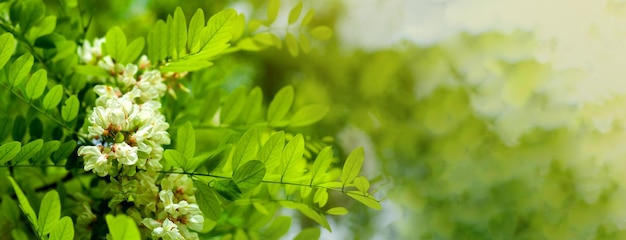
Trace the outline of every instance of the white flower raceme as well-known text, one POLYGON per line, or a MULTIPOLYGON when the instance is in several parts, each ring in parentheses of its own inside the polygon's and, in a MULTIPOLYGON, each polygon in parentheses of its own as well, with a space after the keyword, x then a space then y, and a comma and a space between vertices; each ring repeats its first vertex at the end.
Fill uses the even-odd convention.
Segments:
POLYGON ((87 129, 90 142, 96 146, 81 146, 78 152, 85 160, 85 171, 92 170, 100 176, 111 176, 107 191, 111 199, 108 204, 112 209, 124 202, 132 202, 134 206, 124 211, 137 222, 146 227, 154 239, 198 239, 198 234, 194 232, 202 230, 204 218, 196 202, 193 181, 185 174, 170 174, 158 181, 159 172, 163 167, 160 162, 163 157, 164 145, 170 144, 171 140, 167 131, 169 124, 160 112, 161 106, 160 99, 167 90, 162 73, 157 70, 151 70, 149 60, 144 55, 139 61, 139 66, 132 64, 123 65, 114 61, 110 56, 100 56, 89 61, 110 73, 110 77, 98 80, 105 84, 94 86, 94 91, 98 96, 95 106, 89 116, 87 129))

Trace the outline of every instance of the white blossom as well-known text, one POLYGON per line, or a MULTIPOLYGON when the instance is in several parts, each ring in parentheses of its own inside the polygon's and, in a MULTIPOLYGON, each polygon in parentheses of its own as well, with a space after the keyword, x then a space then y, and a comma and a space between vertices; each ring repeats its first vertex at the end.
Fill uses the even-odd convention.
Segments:
POLYGON ((108 160, 108 154, 103 154, 98 146, 81 146, 78 151, 78 156, 83 156, 85 160, 85 165, 83 170, 88 171, 94 170, 99 176, 107 176, 109 167, 108 160))
POLYGON ((137 161, 138 158, 137 153, 137 147, 135 147, 131 146, 124 142, 122 143, 118 143, 114 144, 115 153, 115 157, 116 157, 119 163, 126 165, 134 165, 137 161))
POLYGON ((102 57, 102 43, 106 42, 105 41, 105 38, 98 38, 94 40, 93 45, 88 41, 84 41, 83 46, 78 46, 77 49, 78 54, 80 57, 82 62, 89 64, 94 64, 95 61, 102 57))

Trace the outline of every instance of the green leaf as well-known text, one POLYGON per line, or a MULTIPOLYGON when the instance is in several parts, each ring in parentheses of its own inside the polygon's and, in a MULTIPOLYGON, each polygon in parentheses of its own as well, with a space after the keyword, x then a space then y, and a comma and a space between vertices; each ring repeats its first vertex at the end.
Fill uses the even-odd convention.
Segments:
POLYGON ((54 152, 58 150, 60 143, 58 140, 53 140, 44 143, 40 151, 32 158, 33 160, 31 163, 35 165, 40 162, 45 162, 50 155, 54 152))
POLYGON ((245 38, 236 43, 237 48, 248 51, 259 51, 265 48, 263 47, 265 46, 261 46, 255 42, 252 38, 245 38))
POLYGON ((165 73, 168 72, 191 72, 200 70, 209 67, 213 65, 213 63, 208 61, 203 60, 185 59, 184 60, 180 60, 175 62, 171 62, 167 64, 167 65, 160 68, 160 71, 165 73))
POLYGON ((264 45, 272 46, 275 43, 274 40, 275 35, 273 33, 265 32, 264 33, 260 33, 255 35, 252 37, 255 41, 264 45))
POLYGON ((54 228, 50 233, 50 235, 49 240, 70 240, 74 239, 74 226, 73 222, 71 218, 67 216, 61 218, 54 228))
POLYGON ((255 187, 260 184, 262 180, 265 175, 266 170, 263 163, 257 160, 253 160, 247 162, 237 169, 234 173, 232 178, 240 189, 243 191, 249 190, 255 187))
POLYGON ((213 186, 214 188, 217 192, 219 194, 226 199, 230 201, 233 201, 238 199, 241 198, 242 191, 239 188, 236 183, 232 180, 219 180, 221 181, 217 181, 213 182, 213 186))
POLYGON ((298 175, 301 173, 292 170, 296 166, 297 162, 301 160, 304 152, 304 142, 302 134, 297 134, 285 147, 281 161, 281 182, 288 172, 291 175, 298 175))
POLYGON ((127 44, 127 40, 125 35, 121 28, 115 26, 109 30, 105 36, 106 40, 105 44, 107 52, 113 59, 118 61, 122 58, 125 53, 125 51, 127 44))
POLYGON ((329 167, 333 157, 333 153, 332 148, 331 146, 327 146, 321 150, 318 154, 313 164, 313 166, 311 170, 311 179, 310 184, 313 184, 321 175, 325 174, 328 168, 329 167))
POLYGON ((319 228, 315 227, 310 227, 312 228, 307 228, 301 231, 294 239, 295 240, 308 240, 319 239, 320 237, 321 232, 319 228))
POLYGON ((172 16, 168 14, 166 21, 166 32, 165 30, 166 35, 162 37, 164 37, 166 49, 166 57, 168 57, 172 56, 172 60, 176 60, 178 58, 173 57, 174 55, 174 51, 176 50, 177 40, 177 33, 174 24, 174 20, 172 16))
POLYGON ((176 150, 170 149, 168 149, 164 152, 163 156, 168 163, 175 167, 180 168, 186 172, 190 169, 187 169, 188 161, 187 157, 182 153, 176 150))
POLYGON ((79 74, 86 76, 109 77, 111 77, 110 76, 109 72, 98 66, 86 65, 77 65, 75 66, 74 67, 74 71, 79 74))
POLYGON ((74 120, 77 116, 80 105, 79 101, 76 95, 72 95, 66 100, 64 106, 63 104, 61 114, 63 119, 67 122, 74 120))
POLYGON ((370 183, 369 182, 366 178, 362 176, 359 176, 354 179, 354 184, 356 188, 360 191, 364 193, 367 193, 370 187, 370 183))
POLYGON ((333 208, 329 209, 325 212, 328 214, 333 215, 344 215, 348 214, 348 210, 346 208, 342 207, 335 207, 333 208))
POLYGON ((51 190, 45 194, 41 202, 38 218, 39 232, 39 236, 44 236, 51 232, 56 225, 59 220, 61 216, 61 205, 59 195, 56 190, 51 190))
POLYGON ((220 53, 230 45, 226 44, 232 39, 235 22, 237 18, 237 12, 231 9, 227 9, 219 12, 211 17, 207 23, 207 26, 202 30, 201 45, 201 53, 198 57, 205 59, 209 59, 214 56, 220 53))
POLYGON ((352 198, 373 209, 377 210, 381 210, 382 208, 379 202, 370 195, 368 193, 365 197, 362 192, 358 191, 350 191, 346 193, 346 194, 352 198))
POLYGON ((139 37, 132 41, 125 49, 124 53, 119 60, 119 62, 124 64, 129 63, 134 63, 141 54, 145 45, 145 40, 143 37, 139 37))
POLYGON ((22 211, 25 215, 32 225, 35 232, 38 232, 39 227, 38 225, 38 221, 35 212, 31 206, 28 199, 19 186, 11 176, 6 176, 13 187, 15 192, 18 199, 19 204, 22 211))
POLYGON ((302 50, 303 53, 307 54, 311 51, 310 42, 308 38, 305 34, 301 33, 300 32, 299 38, 300 42, 300 46, 302 50))
POLYGON ((267 116, 270 126, 282 125, 281 122, 291 107, 293 102, 294 94, 294 90, 292 86, 286 86, 281 89, 275 96, 271 102, 268 109, 267 116))
POLYGON ((220 122, 224 124, 229 124, 235 121, 240 114, 243 109, 246 102, 246 89, 243 87, 239 87, 231 94, 222 107, 220 115, 220 122))
POLYGON ((177 7, 174 12, 173 21, 174 30, 173 32, 175 48, 177 58, 183 57, 186 53, 187 35, 187 28, 185 16, 183 10, 179 7, 177 7))
POLYGON ((270 173, 279 166, 281 162, 282 154, 285 142, 285 136, 284 132, 280 131, 281 132, 274 133, 267 141, 263 146, 260 151, 259 155, 261 161, 265 164, 266 168, 270 173))
POLYGON ((9 70, 9 83, 12 88, 20 84, 29 73, 33 64, 33 57, 30 53, 26 53, 16 59, 9 70))
POLYGON ((364 152, 363 147, 359 147, 351 152, 344 164, 342 171, 341 179, 344 186, 352 182, 360 172, 364 159, 364 152))
POLYGON ((68 40, 63 41, 56 44, 56 49, 58 49, 58 51, 55 56, 51 59, 54 63, 68 57, 73 57, 76 52, 76 43, 73 42, 68 40))
POLYGON ((1 70, 8 61, 12 55, 15 49, 16 43, 14 38, 12 34, 8 33, 3 33, 5 34, 0 35, 0 68, 1 70))
POLYGON ((269 215, 269 212, 266 207, 262 204, 258 202, 253 202, 253 207, 258 211, 264 215, 269 215))
POLYGON ((329 231, 331 231, 330 226, 325 217, 321 214, 316 211, 309 206, 305 204, 296 202, 288 201, 280 201, 280 204, 285 207, 299 210, 300 212, 312 220, 313 220, 325 228, 329 231))
MULTIPOLYGON (((20 220, 20 210, 18 204, 12 199, 10 195, 6 194, 4 194, 1 199, 0 208, 0 213, 1 211, 0 217, 1 217, 9 221, 9 222, 14 224, 19 222, 20 220)), ((5 182, 7 181, 2 181, 5 182)))
POLYGON ((20 143, 16 141, 12 141, 4 144, 0 146, 0 164, 4 164, 12 159, 19 153, 21 148, 21 144, 20 143))
POLYGON ((140 240, 141 236, 138 228, 136 223, 132 218, 125 215, 121 214, 114 216, 110 214, 106 214, 106 221, 109 231, 112 240, 140 240))
POLYGON ((163 37, 167 29, 166 25, 162 20, 158 20, 155 24, 153 29, 149 33, 147 38, 148 50, 148 56, 152 64, 155 64, 163 60, 167 57, 167 48, 166 50, 167 40, 163 37))
POLYGON ((63 89, 62 85, 58 84, 51 89, 50 90, 46 95, 43 100, 43 105, 46 110, 49 110, 55 108, 60 102, 63 96, 63 89))
POLYGON ((198 162, 204 166, 208 173, 209 172, 210 172, 217 168, 221 163, 229 157, 232 148, 232 144, 227 144, 225 145, 221 145, 218 149, 211 151, 209 157, 206 158, 205 159, 203 155, 193 158, 196 159, 200 159, 204 158, 203 160, 197 161, 198 162))
POLYGON ((12 132, 12 139, 22 141, 26 133, 27 126, 27 122, 25 118, 21 115, 17 115, 15 118, 13 127, 12 132))
POLYGON ((40 23, 36 26, 32 28, 29 34, 29 38, 33 39, 45 35, 51 34, 54 30, 56 26, 57 17, 53 15, 49 15, 42 19, 40 23))
POLYGON ((15 240, 29 240, 29 236, 26 233, 26 232, 20 229, 13 229, 11 232, 11 237, 15 240))
POLYGON ((331 38, 333 34, 333 30, 326 26, 317 26, 309 31, 309 34, 313 37, 319 40, 327 40, 331 38))
POLYGON ((314 123, 320 120, 328 113, 329 109, 326 105, 310 105, 299 109, 296 112, 292 117, 289 125, 293 127, 297 127, 309 125, 314 123))
POLYGON ((262 21, 256 20, 252 19, 254 20, 250 20, 250 22, 248 24, 248 32, 252 33, 253 32, 257 30, 263 23, 262 21))
POLYGON ((33 73, 32 75, 26 84, 25 91, 24 89, 25 96, 29 101, 35 99, 39 98, 43 93, 47 84, 47 73, 44 69, 40 69, 33 73))
POLYGON ((254 128, 247 130, 237 144, 235 150, 232 160, 232 168, 235 172, 238 169, 239 165, 249 160, 255 159, 257 157, 259 136, 257 130, 254 128))
POLYGON ((302 8, 302 2, 298 2, 298 4, 292 8, 292 9, 289 14, 288 20, 288 24, 292 24, 296 22, 298 19, 300 15, 302 8))
POLYGON ((289 229, 292 221, 290 217, 286 216, 278 216, 272 223, 263 233, 263 238, 266 239, 279 239, 288 232, 289 229))
POLYGON ((13 119, 10 118, 6 116, 0 116, 0 142, 3 142, 7 137, 8 136, 12 134, 13 124, 13 119))
POLYGON ((244 14, 238 14, 236 19, 233 23, 233 35, 231 40, 234 41, 236 41, 240 39, 244 32, 245 28, 245 24, 246 22, 244 14))
POLYGON ((328 190, 325 188, 318 188, 314 196, 314 197, 313 201, 319 205, 320 207, 324 207, 327 203, 329 195, 328 194, 328 190))
POLYGON ((298 43, 294 35, 290 33, 287 33, 285 40, 286 45, 288 50, 291 55, 295 57, 298 56, 298 43))
POLYGON ((200 39, 202 31, 204 27, 205 18, 202 9, 198 9, 191 19, 189 24, 188 35, 188 46, 191 54, 196 53, 200 50, 200 39))
POLYGON ((76 142, 72 140, 70 140, 60 145, 59 149, 52 155, 52 161, 56 164, 60 162, 61 160, 65 159, 75 150, 76 146, 76 142))
POLYGON ((269 26, 270 24, 274 22, 278 14, 280 6, 280 1, 278 0, 270 0, 268 6, 267 16, 268 18, 265 24, 269 26))
POLYGON ((27 0, 25 1, 21 1, 20 10, 19 23, 21 32, 25 33, 42 19, 45 13, 45 5, 39 0, 27 0))
POLYGON ((194 185, 196 188, 195 196, 197 201, 197 203, 204 216, 211 220, 215 221, 219 220, 221 213, 222 209, 218 200, 216 191, 207 184, 194 180, 194 185))
POLYGON ((314 16, 314 12, 315 13, 313 9, 310 9, 307 13, 303 18, 301 22, 301 27, 305 27, 306 26, 310 23, 314 16))
POLYGON ((196 147, 196 141, 195 132, 191 123, 188 121, 180 127, 178 129, 177 135, 176 150, 184 154, 187 158, 191 158, 194 156, 196 147))
POLYGON ((43 145, 43 140, 41 139, 37 139, 31 142, 30 142, 22 147, 19 153, 15 156, 14 160, 14 164, 16 165, 23 161, 30 159, 32 157, 39 152, 43 145))

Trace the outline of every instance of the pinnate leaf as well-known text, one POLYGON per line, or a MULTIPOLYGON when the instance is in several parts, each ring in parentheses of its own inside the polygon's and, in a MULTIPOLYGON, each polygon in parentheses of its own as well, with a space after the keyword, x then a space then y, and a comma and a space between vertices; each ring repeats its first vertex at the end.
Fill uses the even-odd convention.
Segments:
POLYGON ((184 154, 187 158, 191 158, 194 156, 196 147, 196 141, 195 132, 191 123, 189 121, 178 128, 177 137, 176 149, 180 152, 184 154))
POLYGON ((29 53, 25 53, 17 59, 15 61, 11 66, 9 70, 9 82, 11 87, 14 87, 20 84, 28 74, 33 64, 33 56, 29 53))
POLYGON ((294 90, 292 86, 286 86, 281 89, 275 96, 273 100, 270 103, 267 114, 267 118, 269 122, 269 124, 273 126, 280 125, 281 122, 290 109, 293 102, 294 94, 294 90))
POLYGON ((196 188, 195 196, 197 200, 198 205, 204 216, 216 222, 220 217, 221 213, 221 207, 217 197, 216 192, 213 188, 209 187, 208 184, 198 181, 194 181, 194 185, 196 188))
POLYGON ((70 240, 74 239, 74 226, 73 222, 71 218, 67 216, 61 218, 54 228, 51 230, 49 240, 70 240))
POLYGON ((43 93, 47 84, 47 74, 46 70, 42 69, 40 69, 33 73, 26 85, 25 91, 25 95, 28 100, 31 100, 39 98, 43 93))
POLYGON ((292 117, 289 125, 293 127, 297 127, 309 125, 314 123, 322 119, 327 113, 330 109, 325 105, 311 105, 300 108, 296 112, 292 117))
POLYGON ((109 213, 106 217, 106 221, 109 231, 112 240, 140 240, 141 238, 137 225, 132 218, 125 215, 121 214, 114 216, 109 213))
POLYGON ((46 235, 52 231, 61 217, 61 205, 59 195, 56 190, 51 190, 45 194, 41 202, 38 218, 39 232, 40 236, 46 235))
POLYGON ((1 70, 8 61, 12 55, 15 49, 15 45, 16 43, 14 38, 12 34, 8 33, 3 33, 0 37, 0 68, 1 70))
POLYGON ((0 146, 0 164, 4 164, 12 159, 19 153, 21 148, 21 144, 20 143, 16 141, 12 141, 4 144, 0 146))
POLYGON ((63 120, 67 122, 74 120, 77 116, 80 105, 79 101, 76 95, 72 95, 66 100, 61 112, 63 120))
POLYGON ((28 199, 19 186, 11 176, 7 176, 8 179, 11 184, 12 185, 18 199, 19 204, 22 211, 26 216, 32 225, 35 231, 39 229, 37 217, 34 210, 30 204, 29 200, 28 199))
POLYGON ((61 84, 55 86, 48 92, 44 98, 43 103, 44 108, 48 110, 55 108, 60 102, 63 96, 63 88, 61 84))
POLYGON ((266 170, 263 163, 257 160, 253 160, 247 162, 240 167, 235 171, 233 175, 233 179, 239 188, 244 191, 251 189, 257 186, 262 180, 265 174, 266 170))
POLYGON ((302 8, 302 2, 298 2, 298 4, 292 8, 292 9, 289 14, 288 20, 288 24, 292 24, 296 22, 298 19, 300 15, 302 8))
POLYGON ((317 26, 309 31, 309 34, 313 37, 319 40, 327 40, 331 38, 333 34, 333 30, 326 26, 317 26))
POLYGON ((352 182, 356 178, 360 171, 364 160, 364 148, 360 147, 351 152, 344 164, 342 171, 341 179, 344 186, 352 182))

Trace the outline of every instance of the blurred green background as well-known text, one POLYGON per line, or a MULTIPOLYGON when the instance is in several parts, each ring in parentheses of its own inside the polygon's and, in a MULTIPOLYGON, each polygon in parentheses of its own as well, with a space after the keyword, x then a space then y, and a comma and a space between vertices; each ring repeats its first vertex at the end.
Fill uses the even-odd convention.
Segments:
MULTIPOLYGON (((289 83, 296 88, 296 104, 322 103, 331 107, 325 120, 308 131, 320 136, 333 136, 343 155, 362 145, 366 150, 366 162, 363 171, 379 191, 374 195, 383 200, 383 211, 369 210, 359 204, 352 204, 351 215, 332 219, 333 233, 324 232, 321 239, 626 239, 626 180, 624 173, 626 150, 622 145, 626 140, 626 90, 624 64, 626 32, 626 2, 617 0, 538 1, 402 0, 304 0, 304 9, 315 8, 314 24, 329 24, 335 31, 334 38, 325 42, 312 42, 312 53, 293 57, 284 49, 269 49, 259 52, 242 52, 218 60, 206 76, 217 77, 227 91, 240 86, 261 86, 266 97, 289 83)), ((228 1, 113 0, 88 2, 81 7, 92 18, 88 38, 102 37, 111 25, 119 25, 131 39, 145 35, 155 19, 164 18, 180 5, 188 16, 200 7, 209 15, 225 8, 234 8, 252 18, 263 19, 267 2, 258 0, 228 1)), ((283 0, 280 14, 284 17, 298 1, 283 0)))

